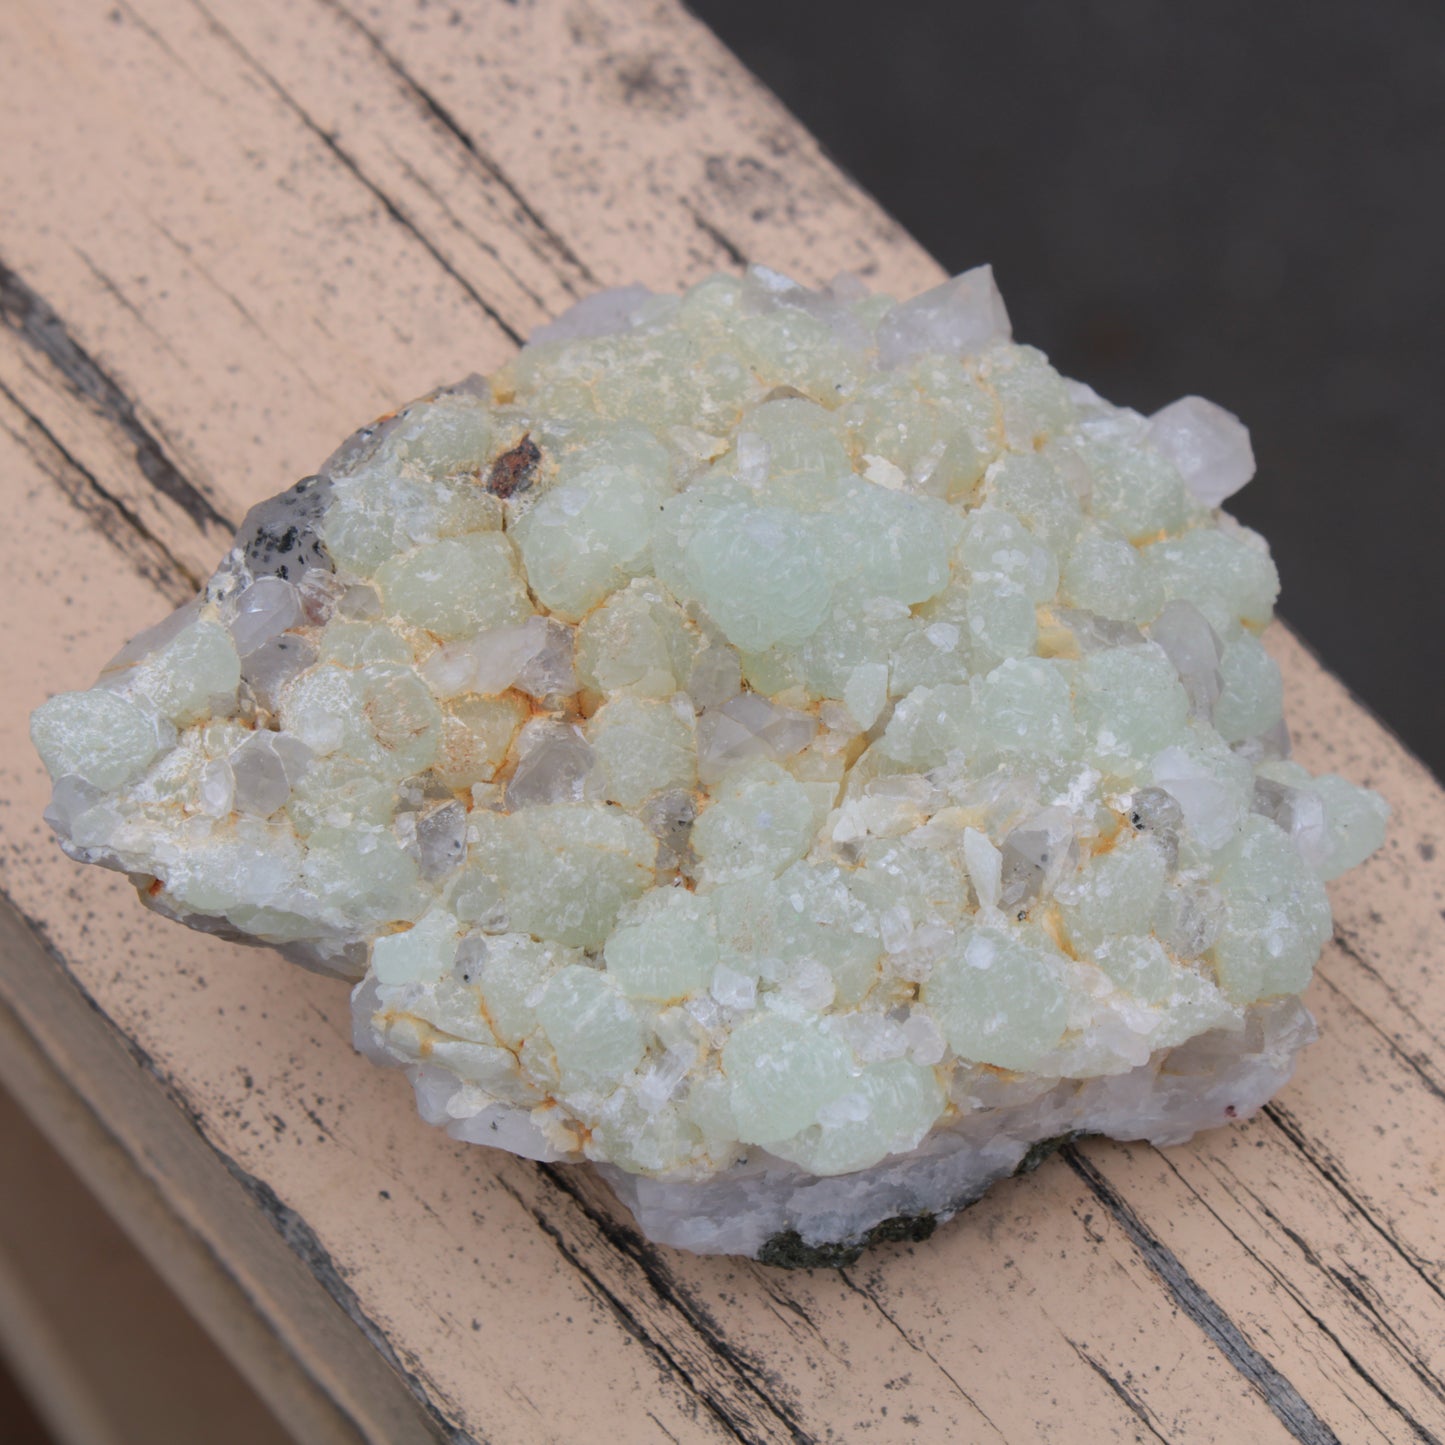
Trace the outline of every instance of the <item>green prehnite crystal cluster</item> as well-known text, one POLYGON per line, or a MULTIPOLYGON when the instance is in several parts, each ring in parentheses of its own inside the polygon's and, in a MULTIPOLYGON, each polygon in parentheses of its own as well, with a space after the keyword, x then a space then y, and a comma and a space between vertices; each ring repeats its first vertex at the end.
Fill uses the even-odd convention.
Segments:
POLYGON ((946 1217, 1047 1139, 1082 1129, 1166 1140, 1260 1106, 1311 1032, 1297 1001, 1332 925, 1324 884, 1381 842, 1387 810, 1377 796, 1290 762, 1278 669, 1260 643, 1279 585, 1265 542, 1217 508, 1254 473, 1247 431, 1230 413, 1191 396, 1146 419, 1058 376, 1038 350, 1016 344, 988 267, 900 303, 845 277, 817 292, 757 267, 666 297, 633 287, 592 297, 539 334, 498 374, 439 392, 358 433, 313 477, 254 509, 203 595, 121 651, 92 690, 55 696, 35 712, 32 736, 56 784, 48 816, 71 855, 131 873, 147 903, 190 924, 276 945, 300 961, 356 978, 357 1041, 371 1055, 409 1067, 423 1114, 461 1137, 541 1158, 600 1162, 651 1233, 694 1248, 777 1254, 779 1239, 847 1247, 891 1217, 946 1217))

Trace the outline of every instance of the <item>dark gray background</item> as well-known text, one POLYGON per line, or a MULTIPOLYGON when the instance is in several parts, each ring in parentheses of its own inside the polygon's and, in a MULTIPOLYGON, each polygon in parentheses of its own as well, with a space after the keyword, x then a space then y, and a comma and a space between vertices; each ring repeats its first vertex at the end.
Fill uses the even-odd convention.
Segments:
POLYGON ((1445 2, 1393 0, 1165 3, 1161 0, 903 0, 899 3, 691 0, 692 7, 819 137, 833 157, 952 271, 993 261, 1019 338, 1044 348, 1062 371, 1145 413, 1190 391, 1230 407, 1250 425, 1260 474, 1229 508, 1269 538, 1284 581, 1280 610, 1333 670, 1439 774, 1445 774, 1442 542, 1445 432, 1445 2))

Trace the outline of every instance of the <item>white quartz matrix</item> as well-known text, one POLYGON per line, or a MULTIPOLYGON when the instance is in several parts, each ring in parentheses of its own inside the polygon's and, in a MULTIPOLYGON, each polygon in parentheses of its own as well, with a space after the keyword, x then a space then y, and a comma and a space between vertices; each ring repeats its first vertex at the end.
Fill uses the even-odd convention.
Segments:
POLYGON ((1017 344, 986 266, 901 303, 848 277, 813 292, 763 268, 707 279, 678 298, 630 287, 584 300, 494 375, 439 392, 358 433, 312 478, 254 509, 204 594, 122 650, 91 690, 57 695, 34 713, 33 738, 56 785, 48 817, 70 855, 130 873, 148 904, 192 925, 280 946, 292 958, 354 978, 359 1045, 410 1070, 424 1116, 460 1137, 543 1159, 600 1162, 655 1238, 797 1262, 777 1242, 854 1245, 893 1216, 945 1217, 1023 1161, 1030 1145, 1085 1130, 1166 1142, 1259 1107, 1312 1033, 1296 1000, 1332 927, 1324 883, 1380 845, 1387 809, 1377 796, 1290 762, 1278 668, 1260 644, 1279 584, 1265 541, 1217 509, 1254 471, 1247 430, 1228 411, 1190 396, 1147 419, 1057 375, 1040 351, 1017 344))

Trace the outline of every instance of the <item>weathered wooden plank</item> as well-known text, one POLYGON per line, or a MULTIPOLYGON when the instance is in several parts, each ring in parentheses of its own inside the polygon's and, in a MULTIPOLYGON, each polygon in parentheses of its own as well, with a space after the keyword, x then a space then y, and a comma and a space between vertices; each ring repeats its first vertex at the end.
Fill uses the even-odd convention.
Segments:
POLYGON ((0 331, 0 413, 6 430, 29 452, 34 463, 120 547, 133 564, 177 600, 194 593, 210 572, 208 558, 227 545, 236 525, 179 472, 156 437, 136 415, 134 404, 71 336, 63 320, 14 273, 0 266, 0 301, 5 325, 0 331))
POLYGON ((1340 1438, 1428 1438, 1445 1433, 1445 1397, 1441 1387, 1442 1317, 1439 1299, 1309 1167, 1270 1137, 1272 1122, 1262 1119, 1182 1152, 1119 1148, 1093 1161, 1109 1188, 1126 1198, 1147 1197, 1147 1222, 1200 1283, 1217 1296, 1245 1300, 1233 1316, 1254 1337, 1276 1341, 1273 1354, 1311 1400, 1341 1398, 1356 1408, 1333 1423, 1340 1438), (1238 1240, 1239 1250, 1227 1255, 1197 1246, 1210 1238, 1216 1224, 1238 1240))
MULTIPOLYGON (((156 1271, 186 1303, 260 1396, 300 1439, 342 1445, 365 1439, 442 1439, 431 1405, 414 1397, 391 1371, 375 1369, 376 1345, 316 1282, 325 1255, 304 1258, 309 1240, 262 1185, 209 1146, 151 1061, 113 1027, 53 954, 44 948, 33 924, 0 899, 0 944, 7 994, 24 1003, 21 1010, 0 999, 0 1079, 147 1255, 156 1271)), ((7 1162, 22 1159, 7 1130, 7 1162)), ((59 1339, 48 1353, 62 1356, 66 1342, 59 1339)), ((44 1179, 27 1178, 39 1190, 44 1179)))
POLYGON ((292 1438, 243 1382, 208 1335, 186 1311, 5 1091, 0 1090, 0 1135, 5 1141, 6 1170, 0 1172, 0 1341, 61 1445, 124 1445, 128 1442, 205 1439, 212 1445, 289 1445, 292 1438))
MULTIPOLYGON (((226 1231, 216 1197, 188 1205, 187 1227, 233 1268, 263 1279, 278 1266, 261 1237, 317 1267, 318 1286, 364 1322, 438 1414, 477 1439, 778 1439, 1425 1439, 1442 1436, 1442 998, 1438 990, 1445 804, 1438 788, 1280 629, 1274 632, 1306 761, 1382 787, 1398 810, 1387 851, 1334 889, 1341 930, 1311 995, 1327 1034, 1268 1118, 1167 1153, 1093 1145, 1005 1188, 920 1249, 886 1248, 847 1274, 798 1276, 644 1247, 595 1182, 457 1145, 416 1124, 405 1084, 351 1054, 340 987, 140 914, 125 885, 61 860, 37 823, 44 788, 23 736, 25 711, 48 691, 89 679, 115 645, 211 565, 228 518, 303 473, 364 417, 441 380, 496 365, 518 335, 592 285, 637 279, 668 287, 753 256, 817 281, 846 266, 903 291, 937 275, 929 259, 820 158, 816 146, 692 20, 670 3, 500 5, 455 14, 394 4, 18 0, 0 16, 0 96, 28 144, 1 148, 0 253, 0 474, 11 513, 0 564, 16 593, 44 600, 6 642, 8 693, 0 712, 0 886, 46 934, 72 974, 23 986, 9 957, 0 987, 53 1067, 87 1077, 60 1000, 78 986, 200 1151, 164 1176, 179 1200, 208 1156, 242 1189, 262 1234, 226 1231)), ((359 1386, 354 1354, 303 1337, 303 1298, 268 1286, 246 1304, 373 1438, 409 1438, 359 1386)), ((122 1134, 129 1105, 92 1082, 88 1104, 122 1134)))

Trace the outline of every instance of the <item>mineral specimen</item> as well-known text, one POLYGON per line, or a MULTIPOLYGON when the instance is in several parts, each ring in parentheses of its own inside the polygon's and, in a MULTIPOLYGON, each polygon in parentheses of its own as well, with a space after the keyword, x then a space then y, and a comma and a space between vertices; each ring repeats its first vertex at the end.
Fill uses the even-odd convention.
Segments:
POLYGON ((356 1042, 371 1058, 408 1069, 422 1115, 459 1138, 550 1161, 595 1161, 654 1240, 794 1264, 845 1261, 870 1239, 924 1233, 1059 1140, 1087 1132, 1168 1143, 1257 1109, 1285 1080, 1313 1025, 1298 999, 1332 923, 1323 882, 1363 859, 1384 837, 1381 799, 1290 761, 1278 669, 1260 642, 1278 587, 1265 542, 1216 508, 1254 472, 1247 432, 1231 414, 1191 396, 1146 419, 1058 376, 1039 351, 1016 344, 988 267, 899 303, 846 277, 817 292, 757 267, 668 297, 633 287, 589 299, 540 333, 499 374, 440 391, 357 433, 312 477, 254 509, 203 595, 121 651, 93 689, 56 696, 36 711, 32 736, 56 784, 48 817, 70 855, 130 873, 148 904, 192 925, 279 946, 292 959, 353 978, 356 1042))

